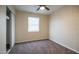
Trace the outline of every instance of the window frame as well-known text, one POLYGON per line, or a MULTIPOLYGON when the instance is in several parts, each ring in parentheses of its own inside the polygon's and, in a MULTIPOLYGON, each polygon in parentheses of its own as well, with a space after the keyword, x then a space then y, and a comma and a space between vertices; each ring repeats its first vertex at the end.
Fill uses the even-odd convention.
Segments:
POLYGON ((28 32, 39 32, 40 30, 40 18, 38 17, 28 16, 28 32), (29 23, 29 18, 38 18, 38 29, 36 30, 32 29, 34 30, 30 30, 29 27, 30 26, 29 23))

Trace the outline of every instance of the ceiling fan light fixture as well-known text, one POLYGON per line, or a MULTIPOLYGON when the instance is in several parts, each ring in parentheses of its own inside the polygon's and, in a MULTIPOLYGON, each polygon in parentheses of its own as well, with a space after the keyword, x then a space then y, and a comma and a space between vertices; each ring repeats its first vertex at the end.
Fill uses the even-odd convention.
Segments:
POLYGON ((46 7, 42 6, 41 5, 40 10, 44 10, 45 8, 46 7))
POLYGON ((49 11, 50 9, 45 5, 39 5, 39 8, 38 6, 37 11, 41 10, 45 10, 49 11))

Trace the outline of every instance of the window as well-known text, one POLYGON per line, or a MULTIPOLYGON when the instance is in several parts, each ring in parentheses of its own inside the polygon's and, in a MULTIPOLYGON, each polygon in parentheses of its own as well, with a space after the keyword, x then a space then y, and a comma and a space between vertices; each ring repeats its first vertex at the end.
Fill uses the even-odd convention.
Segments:
POLYGON ((28 32, 39 32, 39 17, 28 17, 28 32))

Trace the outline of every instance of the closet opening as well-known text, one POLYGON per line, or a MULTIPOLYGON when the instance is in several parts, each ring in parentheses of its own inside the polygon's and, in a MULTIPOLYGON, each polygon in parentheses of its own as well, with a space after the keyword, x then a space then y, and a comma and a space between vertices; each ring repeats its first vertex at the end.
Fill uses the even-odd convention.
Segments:
POLYGON ((6 51, 7 51, 11 48, 11 44, 12 32, 12 27, 11 29, 12 25, 11 22, 12 24, 11 19, 11 12, 7 6, 6 9, 6 51))

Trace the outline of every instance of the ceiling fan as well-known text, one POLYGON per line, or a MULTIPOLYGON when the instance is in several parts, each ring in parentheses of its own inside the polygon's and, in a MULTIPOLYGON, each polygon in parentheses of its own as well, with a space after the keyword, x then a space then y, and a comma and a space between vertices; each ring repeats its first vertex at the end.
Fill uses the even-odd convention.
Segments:
POLYGON ((46 5, 38 5, 39 7, 38 6, 37 11, 46 9, 47 11, 50 10, 46 5))

